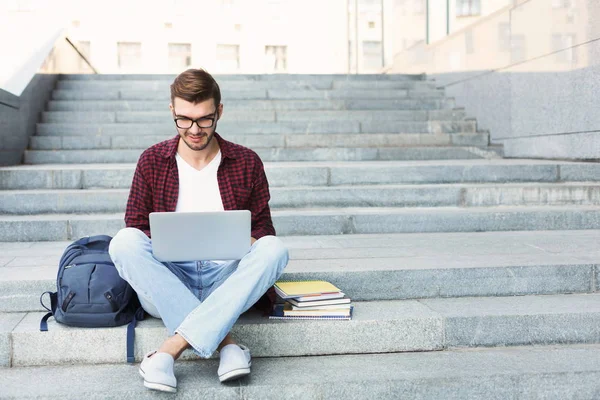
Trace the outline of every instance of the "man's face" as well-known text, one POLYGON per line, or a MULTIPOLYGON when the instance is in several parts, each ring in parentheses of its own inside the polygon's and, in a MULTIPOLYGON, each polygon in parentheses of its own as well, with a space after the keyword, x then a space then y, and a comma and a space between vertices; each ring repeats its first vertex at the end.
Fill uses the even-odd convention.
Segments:
POLYGON ((222 113, 222 104, 215 106, 213 98, 199 103, 191 103, 180 98, 176 97, 170 107, 177 126, 177 130, 181 138, 188 147, 194 151, 201 151, 207 148, 213 139, 216 128, 217 122, 222 113))

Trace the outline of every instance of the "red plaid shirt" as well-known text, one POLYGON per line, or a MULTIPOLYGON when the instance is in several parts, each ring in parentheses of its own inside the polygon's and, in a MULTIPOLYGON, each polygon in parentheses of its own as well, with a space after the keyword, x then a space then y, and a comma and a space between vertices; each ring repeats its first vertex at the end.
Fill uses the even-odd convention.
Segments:
MULTIPOLYGON (((257 239, 267 235, 275 235, 268 203, 270 196, 267 180, 262 162, 257 154, 252 150, 225 140, 215 133, 215 138, 218 142, 223 157, 217 173, 217 179, 224 210, 251 210, 251 236, 257 239)), ((169 140, 156 144, 145 151, 138 161, 128 199, 125 217, 126 226, 140 229, 150 237, 149 218, 150 212, 173 212, 176 208, 179 191, 179 180, 176 157, 179 135, 169 140)))
MULTIPOLYGON (((224 210, 237 210, 246 209, 251 211, 251 236, 257 239, 267 235, 275 235, 275 230, 272 223, 269 205, 270 195, 263 164, 258 155, 252 150, 225 140, 215 133, 215 138, 218 142, 221 151, 222 159, 217 172, 217 179, 224 210)), ((157 144, 144 151, 138 161, 130 191, 125 214, 125 226, 140 229, 150 238, 149 216, 150 212, 173 212, 176 208, 179 191, 179 178, 176 160, 176 154, 179 140, 178 136, 157 144)), ((259 302, 267 312, 276 297, 272 287, 259 302)))

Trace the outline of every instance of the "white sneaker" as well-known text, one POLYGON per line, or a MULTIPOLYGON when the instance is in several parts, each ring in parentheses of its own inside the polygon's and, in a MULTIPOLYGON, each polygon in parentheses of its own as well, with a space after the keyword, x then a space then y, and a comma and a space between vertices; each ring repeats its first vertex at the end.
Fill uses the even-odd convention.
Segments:
POLYGON ((224 382, 230 380, 237 379, 250 374, 251 358, 249 349, 243 345, 230 344, 223 347, 220 352, 220 362, 218 370, 218 374, 220 382, 224 382))
POLYGON ((169 354, 160 352, 153 351, 145 355, 139 367, 139 373, 144 379, 144 386, 151 389, 167 392, 176 392, 177 381, 173 371, 174 361, 173 357, 169 354))

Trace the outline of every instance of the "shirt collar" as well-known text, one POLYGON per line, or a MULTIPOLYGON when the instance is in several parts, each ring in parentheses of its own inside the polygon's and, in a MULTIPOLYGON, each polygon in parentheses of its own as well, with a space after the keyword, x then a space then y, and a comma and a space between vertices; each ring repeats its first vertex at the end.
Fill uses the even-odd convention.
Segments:
MULTIPOLYGON (((222 158, 226 158, 237 159, 239 156, 239 151, 233 143, 226 140, 222 138, 219 134, 215 132, 214 135, 216 140, 218 141, 222 157, 222 158)), ((164 142, 164 146, 161 146, 160 151, 160 155, 165 158, 172 158, 174 161, 177 151, 177 149, 180 137, 177 135, 171 139, 164 142)))

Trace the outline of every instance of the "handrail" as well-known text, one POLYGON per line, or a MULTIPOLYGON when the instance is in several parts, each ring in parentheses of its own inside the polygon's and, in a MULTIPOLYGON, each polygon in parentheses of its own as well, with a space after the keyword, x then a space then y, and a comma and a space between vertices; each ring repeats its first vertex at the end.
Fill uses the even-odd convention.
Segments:
POLYGON ((68 37, 65 37, 66 40, 73 48, 78 54, 86 63, 92 70, 94 74, 98 74, 98 71, 97 71, 86 57, 76 46, 68 37))

